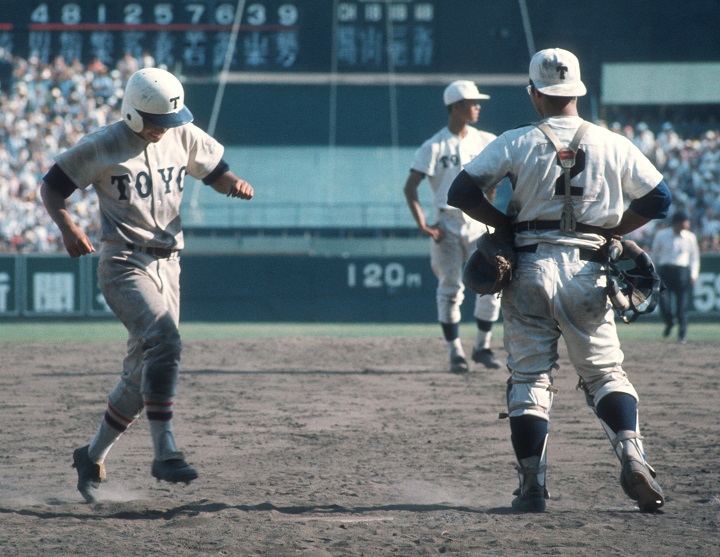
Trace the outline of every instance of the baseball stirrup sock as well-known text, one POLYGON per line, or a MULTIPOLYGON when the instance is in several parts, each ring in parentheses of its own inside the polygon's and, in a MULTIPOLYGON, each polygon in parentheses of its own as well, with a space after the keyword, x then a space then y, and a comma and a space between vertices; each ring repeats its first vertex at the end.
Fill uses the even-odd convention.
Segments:
POLYGON ((549 428, 548 421, 532 416, 510 417, 511 439, 513 448, 519 461, 533 456, 542 457, 544 451, 549 428))
POLYGON ((637 403, 634 397, 626 393, 616 392, 607 395, 598 402, 596 409, 597 416, 601 420, 615 433, 625 430, 629 430, 634 431, 637 426, 637 403))
POLYGON ((489 349, 490 347, 491 336, 491 332, 487 331, 478 330, 476 336, 475 344, 475 348, 480 350, 489 349))
POLYGON ((106 411, 94 438, 90 444, 88 451, 88 455, 91 460, 98 463, 102 463, 113 445, 119 438, 130 426, 134 421, 136 417, 129 417, 124 415, 120 412, 109 402, 106 411))
POLYGON ((644 462, 644 450, 638 424, 638 418, 637 403, 634 397, 626 393, 611 393, 599 401, 596 410, 596 414, 612 445, 614 451, 619 460, 622 460, 624 450, 631 450, 642 456, 644 462))
POLYGON ((180 454, 175 444, 173 433, 173 404, 172 400, 159 401, 157 400, 147 400, 144 402, 146 415, 149 422, 156 460, 166 460, 169 458, 177 458, 180 454))
POLYGON ((459 323, 444 323, 440 322, 441 326, 445 340, 449 342, 453 341, 459 337, 459 323))

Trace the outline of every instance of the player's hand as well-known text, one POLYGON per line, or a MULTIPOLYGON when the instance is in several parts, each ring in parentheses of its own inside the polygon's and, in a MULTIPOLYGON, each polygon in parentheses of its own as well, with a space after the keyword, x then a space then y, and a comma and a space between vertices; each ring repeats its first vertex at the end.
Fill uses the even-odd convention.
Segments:
POLYGON ((435 243, 440 243, 444 237, 444 233, 442 229, 437 226, 427 226, 421 230, 423 233, 431 237, 435 243))
POLYGON ((251 185, 247 182, 241 179, 236 179, 230 186, 227 191, 226 195, 229 197, 233 197, 248 200, 252 198, 254 194, 254 191, 251 185))
POLYGON ((81 230, 64 231, 62 237, 66 250, 71 257, 75 258, 95 252, 95 248, 89 238, 81 230))

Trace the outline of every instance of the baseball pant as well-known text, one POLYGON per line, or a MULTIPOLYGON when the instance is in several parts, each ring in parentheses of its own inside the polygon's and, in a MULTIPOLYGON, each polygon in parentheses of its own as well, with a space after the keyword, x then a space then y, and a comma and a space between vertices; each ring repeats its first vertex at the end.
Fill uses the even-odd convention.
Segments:
POLYGON ((667 288, 662 294, 660 300, 660 311, 666 326, 672 326, 676 317, 679 327, 679 337, 684 338, 687 330, 689 295, 692 284, 691 279, 690 268, 676 265, 662 265, 659 269, 659 274, 667 288), (675 316, 673 316, 673 299, 675 304, 675 316))
POLYGON ((167 259, 161 259, 122 247, 103 245, 98 270, 99 286, 109 306, 128 330, 127 355, 124 360, 121 380, 123 397, 134 397, 138 413, 143 407, 142 394, 166 398, 175 396, 180 364, 181 342, 178 329, 179 317, 179 282, 180 266, 178 253, 167 259))
POLYGON ((631 395, 637 400, 637 394, 622 367, 624 356, 620 346, 612 310, 604 290, 606 280, 601 263, 582 261, 577 248, 540 243, 535 253, 518 253, 518 262, 510 284, 503 290, 502 305, 504 328, 504 344, 508 354, 507 364, 511 373, 508 390, 508 404, 510 417, 533 415, 547 420, 553 399, 552 374, 558 367, 558 343, 560 336, 564 338, 570 360, 583 383, 590 403, 596 405, 605 396, 613 392, 623 392, 631 395))
MULTIPOLYGON (((462 281, 462 274, 465 263, 475 250, 475 242, 487 229, 483 224, 465 218, 459 210, 440 210, 439 215, 439 225, 445 235, 439 244, 431 240, 431 266, 438 280, 436 295, 438 321, 442 323, 458 323, 461 319, 460 308, 464 299, 464 285, 462 281)), ((500 300, 495 296, 475 296, 474 317, 483 321, 494 322, 499 318, 500 300)))

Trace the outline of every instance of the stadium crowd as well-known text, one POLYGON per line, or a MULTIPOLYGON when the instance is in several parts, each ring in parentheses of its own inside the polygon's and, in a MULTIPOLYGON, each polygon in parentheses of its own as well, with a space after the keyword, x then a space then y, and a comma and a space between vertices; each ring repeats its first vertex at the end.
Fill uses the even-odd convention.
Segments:
MULTIPOLYGON (((128 53, 111 69, 97 59, 86 65, 76 61, 69 63, 57 56, 51 64, 42 64, 37 58, 21 59, 0 51, 0 134, 4 148, 0 152, 0 252, 21 253, 48 253, 64 251, 59 232, 44 210, 38 191, 41 179, 51 166, 55 155, 76 143, 80 137, 120 118, 120 105, 126 80, 138 68, 154 65, 150 56, 137 59, 128 53)), ((692 228, 699 240, 702 251, 720 252, 720 131, 710 130, 696 138, 681 138, 669 121, 655 132, 643 122, 632 125, 613 122, 607 127, 630 138, 656 165, 664 175, 673 195, 673 212, 684 208, 692 217, 692 228)), ((70 198, 70 209, 80 226, 95 240, 99 225, 95 195, 92 188, 74 193, 70 198)), ((651 222, 632 236, 642 246, 649 249, 656 227, 667 226, 668 222, 651 222)))

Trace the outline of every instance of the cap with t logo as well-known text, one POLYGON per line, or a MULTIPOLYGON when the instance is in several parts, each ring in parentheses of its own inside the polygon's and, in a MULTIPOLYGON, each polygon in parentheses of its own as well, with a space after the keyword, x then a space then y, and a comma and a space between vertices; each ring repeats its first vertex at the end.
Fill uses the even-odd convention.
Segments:
POLYGON ((529 77, 536 89, 545 95, 571 97, 584 96, 587 92, 586 88, 581 79, 579 61, 575 55, 566 50, 555 48, 542 50, 536 53, 531 60, 529 70, 529 77))

